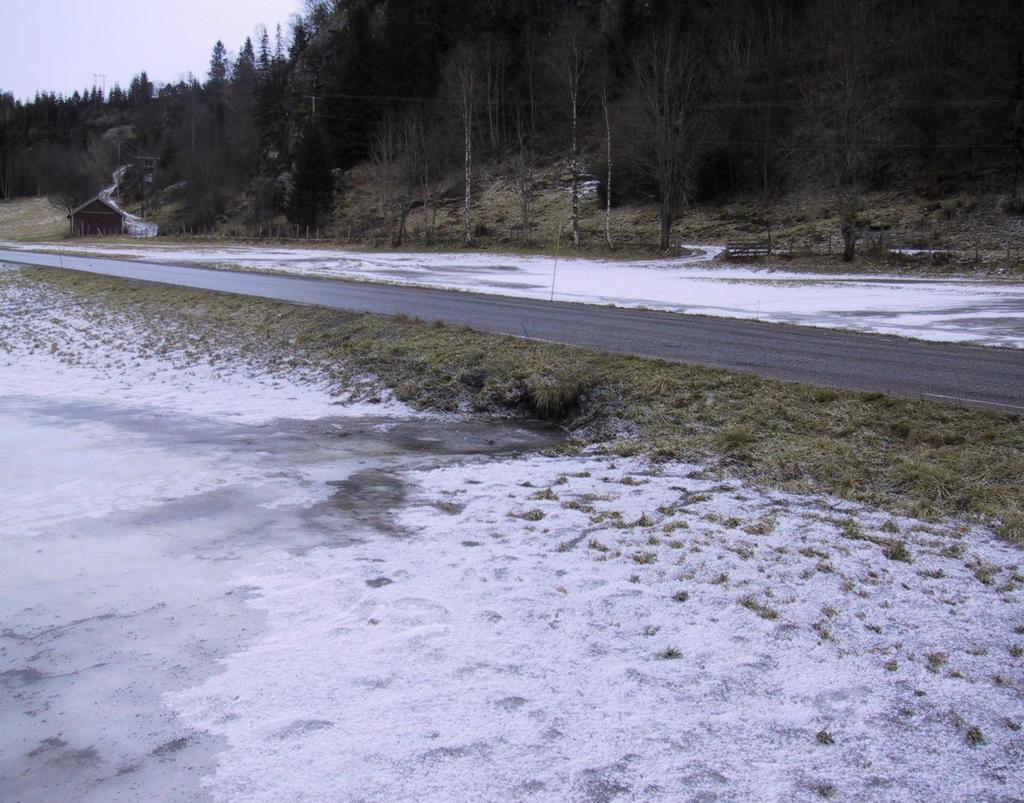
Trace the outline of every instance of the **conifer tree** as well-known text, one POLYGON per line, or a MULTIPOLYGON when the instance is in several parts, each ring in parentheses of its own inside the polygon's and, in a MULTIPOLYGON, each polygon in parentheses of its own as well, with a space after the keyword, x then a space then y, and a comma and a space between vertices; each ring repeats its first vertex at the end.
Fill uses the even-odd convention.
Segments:
POLYGON ((332 174, 326 163, 323 141, 319 128, 314 121, 309 121, 306 125, 299 145, 293 173, 292 185, 287 202, 286 210, 289 221, 296 225, 314 227, 320 225, 330 214, 334 198, 332 174))

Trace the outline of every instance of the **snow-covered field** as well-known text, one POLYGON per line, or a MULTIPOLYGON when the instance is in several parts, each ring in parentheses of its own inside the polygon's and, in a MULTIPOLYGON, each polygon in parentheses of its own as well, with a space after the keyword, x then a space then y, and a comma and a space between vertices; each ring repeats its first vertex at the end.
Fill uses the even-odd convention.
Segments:
POLYGON ((1024 574, 1020 552, 982 528, 955 522, 926 523, 822 497, 795 496, 746 486, 697 466, 608 456, 546 457, 536 452, 551 436, 517 426, 416 418, 395 402, 350 410, 310 376, 228 365, 187 349, 156 356, 146 349, 146 324, 0 273, 0 478, 5 490, 0 532, 0 691, 0 790, 16 800, 582 800, 1014 800, 1024 786, 1024 574))
MULTIPOLYGON (((633 262, 568 258, 552 258, 494 254, 440 254, 370 253, 306 248, 115 246, 75 244, 73 249, 98 255, 118 255, 151 261, 212 265, 224 268, 292 273, 298 275, 356 279, 440 287, 492 294, 545 299, 553 296, 557 300, 655 309, 899 335, 929 340, 1024 348, 1024 283, 951 278, 909 278, 904 276, 819 274, 765 270, 713 262, 723 249, 711 246, 689 246, 692 255, 678 259, 633 262)), ((22 246, 6 242, 3 247, 56 250, 64 246, 22 246)))
POLYGON ((818 499, 796 499, 702 477, 698 466, 653 467, 638 460, 532 458, 456 465, 409 477, 417 493, 399 516, 400 535, 300 557, 270 555, 240 582, 260 590, 255 605, 268 614, 268 631, 258 648, 227 658, 223 673, 167 699, 193 726, 225 737, 229 745, 211 782, 227 799, 298 799, 318 767, 314 798, 328 800, 553 800, 807 799, 833 788, 848 800, 1011 799, 1024 784, 1024 745, 1016 730, 1022 714, 1020 661, 1009 650, 1020 638, 1020 590, 1001 591, 1020 555, 976 531, 963 535, 818 499), (843 534, 854 526, 876 536, 890 520, 909 545, 912 563, 887 560, 879 546, 843 534), (978 582, 970 566, 998 565, 992 587, 978 582), (988 742, 971 748, 968 733, 975 726, 988 742))

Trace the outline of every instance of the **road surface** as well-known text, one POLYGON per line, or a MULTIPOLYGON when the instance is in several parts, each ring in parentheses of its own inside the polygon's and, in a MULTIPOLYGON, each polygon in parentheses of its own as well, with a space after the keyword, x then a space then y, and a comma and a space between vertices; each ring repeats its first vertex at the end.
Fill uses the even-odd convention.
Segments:
POLYGON ((1024 350, 933 343, 901 338, 732 319, 497 296, 366 282, 306 278, 124 260, 0 250, 0 262, 60 268, 135 280, 388 315, 406 314, 428 321, 441 321, 480 330, 573 345, 591 349, 718 367, 773 378, 862 391, 874 391, 1024 414, 1024 350))

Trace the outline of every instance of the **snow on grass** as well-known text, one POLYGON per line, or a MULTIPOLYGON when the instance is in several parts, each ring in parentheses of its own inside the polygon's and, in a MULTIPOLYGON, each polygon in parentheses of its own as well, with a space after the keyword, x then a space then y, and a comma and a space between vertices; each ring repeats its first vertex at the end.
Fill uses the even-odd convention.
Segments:
POLYGON ((824 498, 786 496, 710 479, 696 465, 651 465, 638 459, 537 458, 459 464, 407 476, 420 489, 398 518, 404 533, 298 556, 278 553, 240 582, 260 590, 251 603, 268 614, 268 632, 252 649, 227 658, 221 674, 166 700, 193 726, 228 738, 209 788, 217 799, 621 800, 738 799, 1010 799, 1024 786, 1021 554, 983 530, 924 524, 824 498))
MULTIPOLYGON (((120 405, 253 424, 279 418, 313 419, 331 416, 379 416, 408 417, 415 415, 408 407, 388 397, 373 403, 338 397, 323 377, 309 371, 277 367, 272 373, 261 360, 242 356, 225 343, 211 342, 204 333, 162 332, 150 321, 141 320, 124 310, 101 305, 82 305, 71 293, 21 280, 16 271, 0 270, 0 372, 5 396, 29 396, 57 398, 65 402, 109 402, 114 398, 120 405)), ((160 324, 174 325, 171 317, 160 324)))
MULTIPOLYGON (((688 256, 670 260, 624 261, 562 257, 556 261, 550 257, 479 253, 375 253, 308 248, 121 246, 74 245, 74 250, 99 255, 119 255, 149 261, 200 264, 233 269, 282 272, 300 275, 391 282, 538 299, 550 299, 553 279, 556 300, 643 308, 900 335, 928 340, 1024 348, 1024 283, 975 279, 911 278, 903 276, 792 272, 759 269, 712 262, 724 249, 714 246, 686 245, 688 256)), ((43 251, 39 246, 4 246, 43 251)))

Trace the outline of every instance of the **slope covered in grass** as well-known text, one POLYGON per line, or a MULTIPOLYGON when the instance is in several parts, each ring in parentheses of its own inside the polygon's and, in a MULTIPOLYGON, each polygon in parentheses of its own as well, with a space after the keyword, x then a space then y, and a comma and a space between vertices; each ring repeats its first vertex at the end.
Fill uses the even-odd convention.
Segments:
POLYGON ((21 198, 0 203, 0 239, 37 242, 63 238, 67 232, 67 222, 65 210, 46 198, 21 198))

